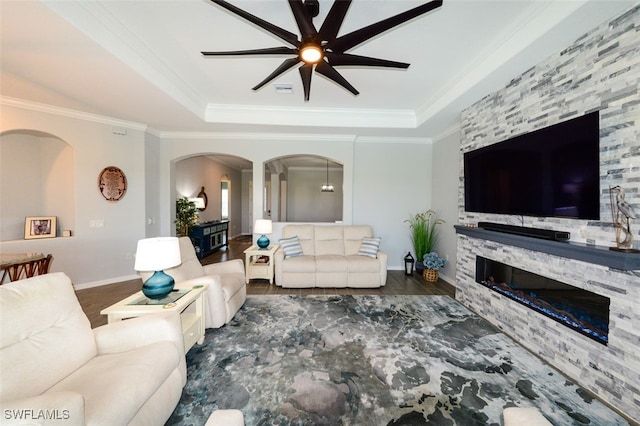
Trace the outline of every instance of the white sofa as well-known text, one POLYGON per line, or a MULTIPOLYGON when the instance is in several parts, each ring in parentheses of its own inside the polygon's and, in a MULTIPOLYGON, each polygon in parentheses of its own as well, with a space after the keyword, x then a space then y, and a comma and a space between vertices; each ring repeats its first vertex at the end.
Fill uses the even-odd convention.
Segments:
POLYGON ((279 248, 274 255, 275 265, 275 283, 279 286, 291 288, 329 287, 336 288, 350 287, 355 288, 373 288, 386 285, 387 269, 387 254, 379 249, 372 257, 359 254, 363 239, 374 237, 372 228, 367 225, 323 225, 297 224, 284 226, 282 230, 282 239, 298 237, 302 251, 302 255, 287 257, 283 248, 279 248))
POLYGON ((59 272, 0 285, 0 407, 2 411, 2 424, 38 425, 43 424, 86 425, 164 425, 178 403, 187 377, 180 317, 174 311, 145 316, 92 329, 77 299, 69 277, 59 272))
MULTIPOLYGON (((181 237, 179 241, 181 258, 182 263, 175 267, 164 270, 164 272, 174 278, 176 285, 187 286, 198 284, 208 284, 208 288, 205 294, 205 328, 218 328, 228 323, 242 306, 246 299, 246 288, 244 262, 240 259, 236 259, 203 266, 197 258, 194 247, 189 237, 181 237)), ((141 274, 143 279, 147 278, 150 274, 141 274)))

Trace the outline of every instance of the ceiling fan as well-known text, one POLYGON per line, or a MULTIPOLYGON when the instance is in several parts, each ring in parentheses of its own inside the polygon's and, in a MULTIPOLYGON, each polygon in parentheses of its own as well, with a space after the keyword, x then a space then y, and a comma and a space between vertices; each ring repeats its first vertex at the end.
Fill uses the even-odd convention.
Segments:
POLYGON ((299 68, 304 90, 305 101, 309 100, 311 80, 313 70, 330 79, 355 95, 360 93, 334 68, 338 66, 366 66, 371 67, 408 68, 410 64, 346 53, 346 51, 378 35, 409 20, 442 6, 443 0, 434 0, 339 37, 337 36, 352 0, 335 0, 319 30, 314 25, 312 19, 319 14, 319 0, 288 0, 301 35, 299 36, 247 12, 223 0, 210 0, 214 3, 267 31, 275 35, 294 47, 277 47, 248 50, 216 52, 200 52, 205 56, 266 55, 296 55, 287 59, 262 81, 252 89, 257 90, 299 63, 303 63, 299 68))

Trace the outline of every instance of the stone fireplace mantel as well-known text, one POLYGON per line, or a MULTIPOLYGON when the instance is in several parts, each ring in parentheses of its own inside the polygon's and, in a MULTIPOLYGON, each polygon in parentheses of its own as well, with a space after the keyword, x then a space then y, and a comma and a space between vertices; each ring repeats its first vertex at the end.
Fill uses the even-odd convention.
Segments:
POLYGON ((459 225, 455 225, 456 232, 475 238, 488 240, 512 246, 523 248, 548 254, 581 261, 597 264, 624 271, 640 270, 640 254, 620 252, 611 250, 607 247, 590 245, 574 242, 561 242, 510 234, 506 233, 459 225))

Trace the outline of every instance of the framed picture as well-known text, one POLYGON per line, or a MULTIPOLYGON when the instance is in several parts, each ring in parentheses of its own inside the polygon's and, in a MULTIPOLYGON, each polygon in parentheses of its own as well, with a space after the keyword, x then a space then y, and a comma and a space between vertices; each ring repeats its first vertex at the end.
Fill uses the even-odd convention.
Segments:
POLYGON ((25 222, 25 239, 51 238, 56 237, 57 221, 57 216, 40 216, 38 217, 26 217, 25 222))

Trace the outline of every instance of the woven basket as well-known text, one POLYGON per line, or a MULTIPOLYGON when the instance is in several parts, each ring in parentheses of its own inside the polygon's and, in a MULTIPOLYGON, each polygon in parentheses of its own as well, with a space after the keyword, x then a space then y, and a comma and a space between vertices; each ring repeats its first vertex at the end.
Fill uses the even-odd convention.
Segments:
POLYGON ((437 282, 439 277, 439 274, 437 270, 429 269, 425 268, 423 271, 423 277, 425 281, 430 282, 437 282))

